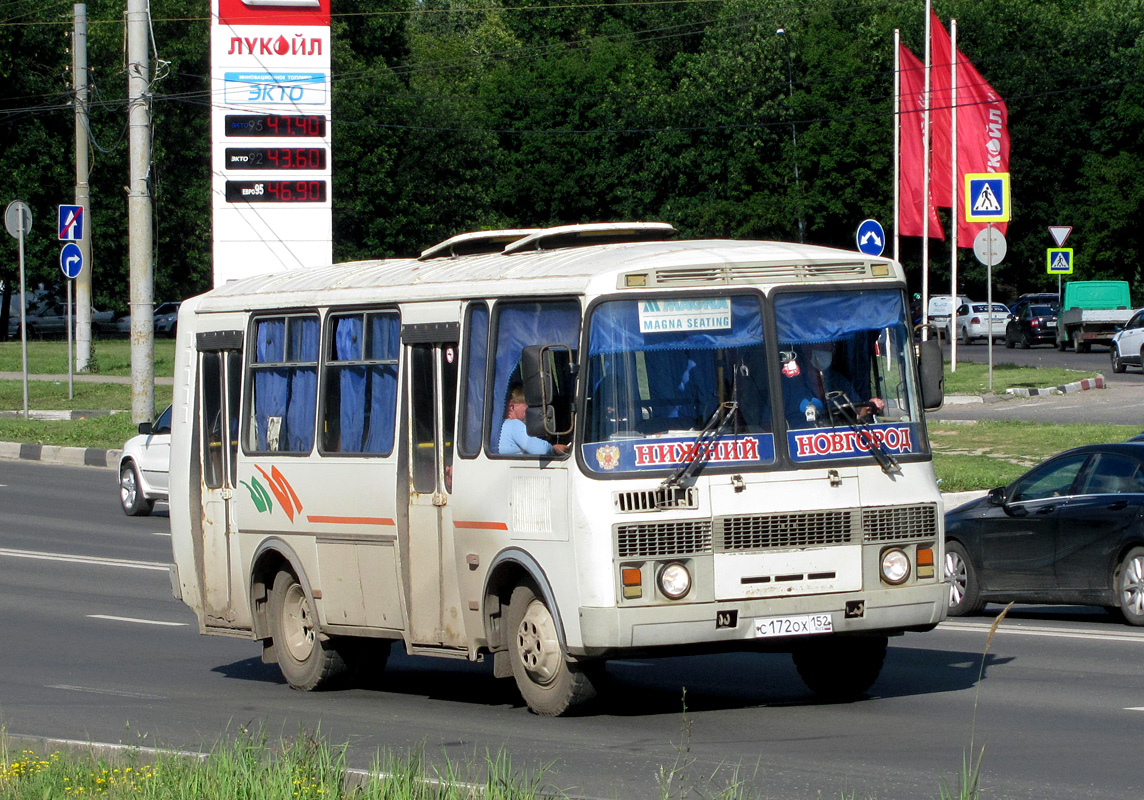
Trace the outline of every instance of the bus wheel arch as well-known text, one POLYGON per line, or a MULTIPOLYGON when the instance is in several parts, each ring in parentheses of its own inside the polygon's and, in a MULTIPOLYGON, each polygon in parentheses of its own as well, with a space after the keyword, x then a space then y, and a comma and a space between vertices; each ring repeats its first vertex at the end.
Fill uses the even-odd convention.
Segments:
POLYGON ((562 619, 550 585, 542 568, 529 554, 517 548, 510 548, 499 553, 493 560, 486 576, 483 597, 483 620, 486 639, 490 650, 495 653, 508 650, 508 641, 504 615, 510 603, 514 590, 520 585, 528 585, 550 610, 554 619, 561 647, 566 653, 567 647, 562 619))
POLYGON ((264 641, 272 637, 273 627, 270 621, 268 606, 269 596, 277 573, 282 569, 289 569, 300 582, 307 594, 312 597, 312 590, 300 560, 292 548, 280 539, 271 538, 262 542, 254 554, 251 563, 249 594, 251 605, 252 628, 255 639, 264 641))

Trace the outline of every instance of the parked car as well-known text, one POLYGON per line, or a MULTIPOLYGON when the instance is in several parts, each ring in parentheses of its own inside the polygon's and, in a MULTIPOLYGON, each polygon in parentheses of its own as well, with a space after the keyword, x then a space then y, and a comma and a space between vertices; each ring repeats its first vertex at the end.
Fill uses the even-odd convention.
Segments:
POLYGON ((139 434, 125 443, 120 460, 119 473, 120 500, 124 513, 130 516, 143 516, 151 513, 157 500, 165 502, 168 498, 172 407, 168 406, 153 423, 149 422, 140 423, 138 427, 139 434))
POLYGON ((1111 367, 1114 373, 1123 373, 1128 365, 1139 366, 1144 372, 1144 310, 1136 312, 1122 329, 1113 334, 1110 346, 1111 367))
POLYGON ((972 302, 967 296, 937 295, 930 295, 928 302, 928 319, 938 330, 944 338, 949 338, 951 328, 950 323, 953 312, 958 306, 972 302))
POLYGON ((1036 293, 1026 293, 1019 296, 1010 306, 1010 313, 1015 316, 1020 314, 1024 306, 1032 304, 1039 305, 1047 305, 1059 308, 1060 298, 1059 294, 1050 292, 1038 292, 1036 293))
MULTIPOLYGON (((27 330, 27 338, 67 336, 69 320, 67 302, 48 300, 28 310, 25 315, 27 330)), ((114 313, 110 311, 100 311, 93 308, 91 315, 92 333, 96 335, 110 331, 114 321, 114 313)), ((10 338, 19 337, 20 318, 18 310, 10 316, 8 332, 10 338)), ((73 307, 71 321, 74 326, 75 307, 73 307)))
POLYGON ((989 304, 981 302, 963 303, 957 310, 956 323, 956 334, 964 344, 971 344, 974 340, 992 335, 994 339, 1004 338, 1010 314, 1008 307, 1000 303, 992 303, 992 313, 989 313, 989 304))
POLYGON ((949 612, 953 617, 977 612, 988 602, 1007 602, 1094 605, 1117 611, 1132 625, 1144 625, 1144 441, 1080 447, 1053 456, 1007 486, 991 490, 988 495, 947 512, 945 574, 951 585, 949 612))
POLYGON ((1010 349, 1018 345, 1026 349, 1037 344, 1055 345, 1057 329, 1057 307, 1049 304, 1038 304, 1030 302, 1014 304, 1018 310, 1012 312, 1005 329, 1005 346, 1010 349))
MULTIPOLYGON (((154 330, 156 334, 162 334, 173 339, 177 331, 177 316, 180 302, 164 302, 154 308, 153 315, 154 330)), ((115 326, 117 332, 124 335, 130 334, 131 326, 131 318, 129 314, 121 317, 116 321, 115 326)))

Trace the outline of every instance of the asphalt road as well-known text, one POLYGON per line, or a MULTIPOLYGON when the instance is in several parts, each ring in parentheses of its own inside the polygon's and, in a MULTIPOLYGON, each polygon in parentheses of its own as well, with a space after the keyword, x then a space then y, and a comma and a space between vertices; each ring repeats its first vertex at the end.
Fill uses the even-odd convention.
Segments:
POLYGON ((504 748, 518 768, 550 765, 547 781, 577 797, 660 798, 654 776, 677 765, 687 786, 729 780, 736 764, 762 797, 792 799, 844 796, 885 800, 937 797, 942 778, 953 784, 972 742, 972 757, 984 746, 983 782, 991 797, 1040 800, 1141 796, 1144 786, 1136 747, 1144 722, 1144 632, 1115 622, 1100 611, 1077 609, 1021 610, 1000 626, 978 681, 990 618, 945 623, 936 631, 893 640, 885 669, 866 699, 846 704, 820 704, 806 691, 787 656, 758 654, 614 662, 603 697, 586 716, 550 720, 528 714, 509 682, 493 679, 488 665, 396 655, 373 687, 318 693, 293 692, 248 640, 199 636, 192 613, 170 597, 166 517, 126 518, 118 509, 113 471, 0 461, 0 696, 0 724, 8 733, 183 748, 209 747, 219 736, 252 727, 276 737, 319 728, 333 743, 347 742, 352 765, 367 768, 379 747, 401 752, 423 747, 429 760, 477 761, 504 748))

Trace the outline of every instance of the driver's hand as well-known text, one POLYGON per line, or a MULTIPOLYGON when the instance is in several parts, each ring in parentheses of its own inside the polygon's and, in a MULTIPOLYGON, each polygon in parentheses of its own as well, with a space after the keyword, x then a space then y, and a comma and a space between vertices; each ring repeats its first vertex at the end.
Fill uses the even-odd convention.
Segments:
POLYGON ((565 444, 553 444, 553 452, 558 455, 564 455, 567 453, 569 445, 565 444))
POLYGON ((885 408, 885 403, 883 399, 876 397, 869 398, 868 405, 874 414, 881 414, 885 408))

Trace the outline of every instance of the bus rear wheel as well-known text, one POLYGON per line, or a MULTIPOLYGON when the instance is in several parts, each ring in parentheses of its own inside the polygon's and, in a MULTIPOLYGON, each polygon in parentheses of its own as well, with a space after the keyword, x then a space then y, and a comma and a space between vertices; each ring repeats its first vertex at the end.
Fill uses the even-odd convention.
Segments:
POLYGON ((799 674, 806 685, 818 696, 829 701, 841 701, 857 699, 871 687, 878 677, 883 665, 887 648, 887 636, 857 637, 831 636, 809 639, 793 651, 793 659, 799 674))
POLYGON ((556 622, 549 608, 530 586, 522 585, 513 590, 507 614, 508 649, 514 678, 521 695, 532 712, 542 716, 561 716, 595 696, 595 688, 586 665, 567 660, 560 643, 556 622))
POLYGON ((292 688, 307 691, 317 689, 328 684, 346 671, 346 663, 331 642, 320 634, 316 612, 313 602, 295 575, 288 570, 280 570, 275 577, 270 595, 270 612, 276 658, 282 673, 292 688))

